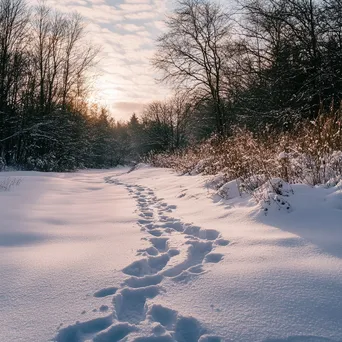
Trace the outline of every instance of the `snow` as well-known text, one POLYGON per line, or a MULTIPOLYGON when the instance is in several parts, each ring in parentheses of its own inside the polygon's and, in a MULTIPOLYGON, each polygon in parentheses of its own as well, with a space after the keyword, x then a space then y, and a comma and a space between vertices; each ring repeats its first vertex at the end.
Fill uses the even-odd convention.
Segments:
POLYGON ((168 341, 187 342, 197 341, 286 342, 342 342, 342 189, 340 183, 329 188, 294 185, 284 198, 291 204, 291 211, 283 210, 276 200, 269 201, 267 214, 253 198, 240 195, 235 181, 223 186, 228 195, 225 199, 218 196, 217 189, 210 188, 212 177, 181 175, 169 170, 153 168, 143 165, 128 173, 129 169, 90 171, 66 174, 46 174, 27 172, 0 173, 0 179, 20 179, 17 185, 0 192, 0 299, 1 341, 38 342, 52 340, 62 342, 82 341, 109 342, 115 341, 156 342, 168 341))
POLYGON ((30 173, 21 173, 7 174, 21 179, 21 184, 7 192, 0 192, 1 223, 0 228, 0 320, 2 324, 0 331, 0 341, 47 341, 52 338, 59 324, 93 316, 92 310, 99 310, 100 305, 111 305, 111 297, 100 303, 92 295, 104 287, 112 287, 113 283, 119 283, 125 278, 119 271, 129 262, 135 259, 133 251, 145 244, 136 233, 134 207, 125 189, 114 188, 104 182, 102 173, 94 173, 66 175, 30 173))
POLYGON ((218 195, 224 199, 232 199, 240 196, 242 194, 240 194, 238 182, 235 180, 234 180, 224 184, 224 185, 220 187, 217 193, 218 195))

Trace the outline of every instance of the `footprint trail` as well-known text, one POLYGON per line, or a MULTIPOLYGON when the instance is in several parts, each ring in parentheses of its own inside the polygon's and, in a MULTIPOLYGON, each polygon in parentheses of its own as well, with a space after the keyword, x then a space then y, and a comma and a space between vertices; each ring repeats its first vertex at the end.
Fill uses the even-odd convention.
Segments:
POLYGON ((108 177, 104 179, 108 183, 126 187, 131 196, 135 199, 137 206, 137 212, 140 218, 137 222, 144 234, 144 239, 150 243, 149 247, 137 251, 139 259, 128 265, 121 271, 129 277, 119 286, 101 289, 94 293, 94 297, 102 298, 112 296, 112 314, 108 316, 74 324, 58 331, 54 341, 61 342, 79 342, 83 341, 106 342, 120 341, 143 342, 161 342, 165 341, 182 342, 223 341, 219 336, 208 335, 206 330, 198 320, 192 317, 183 317, 173 309, 150 303, 151 299, 161 295, 166 291, 161 285, 165 279, 177 282, 188 282, 205 272, 204 267, 206 263, 217 264, 223 259, 223 255, 215 252, 216 246, 229 246, 229 241, 222 238, 217 230, 205 229, 182 221, 171 216, 172 212, 178 207, 170 205, 157 197, 152 189, 137 185, 124 184, 117 180, 108 177))

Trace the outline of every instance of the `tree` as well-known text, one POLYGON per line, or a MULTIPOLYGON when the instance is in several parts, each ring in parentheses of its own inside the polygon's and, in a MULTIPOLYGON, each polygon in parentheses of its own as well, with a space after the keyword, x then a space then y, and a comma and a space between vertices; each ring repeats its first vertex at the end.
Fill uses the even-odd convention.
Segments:
MULTIPOLYGON (((101 143, 100 139, 109 145, 109 150, 115 152, 118 148, 116 144, 114 125, 106 113, 100 117, 98 108, 94 115, 86 104, 87 78, 96 60, 97 49, 86 42, 85 28, 82 18, 76 14, 64 14, 54 10, 42 3, 30 9, 24 0, 0 0, 0 154, 1 164, 5 163, 33 169, 62 171, 84 166, 94 166, 91 155, 101 143), (97 141, 92 140, 92 132, 97 130, 99 137, 97 141)), ((99 165, 110 165, 115 158, 102 147, 101 154, 95 162, 99 165)))
MULTIPOLYGON (((21 89, 21 85, 17 81, 25 75, 26 59, 26 45, 28 22, 29 14, 25 2, 21 0, 0 0, 0 142, 0 158, 6 159, 8 162, 10 157, 8 151, 12 140, 7 138, 13 135, 12 130, 17 128, 20 122, 14 112, 14 108, 17 104, 18 100, 18 93, 21 89)), ((12 137, 17 139, 17 135, 12 137)))
POLYGON ((153 60, 154 66, 163 72, 163 81, 168 81, 176 87, 190 88, 200 94, 200 98, 210 98, 214 105, 214 112, 217 132, 222 135, 226 132, 228 122, 224 111, 222 79, 222 59, 224 46, 229 38, 230 28, 230 19, 220 6, 208 0, 180 0, 177 8, 174 13, 166 22, 168 32, 159 38, 157 46, 157 52, 153 60))
POLYGON ((313 118, 317 116, 321 104, 324 99, 323 71, 322 58, 325 35, 323 12, 320 4, 312 0, 248 0, 243 2, 244 19, 241 26, 241 33, 245 47, 245 52, 249 57, 249 64, 250 68, 246 73, 253 75, 247 92, 252 99, 250 106, 264 113, 268 112, 274 117, 278 115, 283 116, 291 110, 295 110, 313 118), (258 99, 260 104, 262 108, 258 108, 258 99))

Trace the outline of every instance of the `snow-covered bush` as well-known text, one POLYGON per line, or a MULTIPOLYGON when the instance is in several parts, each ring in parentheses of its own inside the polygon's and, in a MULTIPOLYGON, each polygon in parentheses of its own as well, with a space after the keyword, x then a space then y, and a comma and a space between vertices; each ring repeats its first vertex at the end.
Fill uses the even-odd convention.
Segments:
POLYGON ((262 205, 264 211, 266 215, 267 215, 271 207, 275 207, 279 210, 285 210, 288 212, 290 212, 292 208, 290 203, 289 198, 293 193, 291 185, 279 178, 270 179, 257 189, 254 191, 253 195, 262 205))
POLYGON ((226 175, 223 173, 218 173, 218 174, 206 182, 206 187, 210 189, 216 190, 220 189, 223 185, 227 183, 228 180, 227 179, 226 175))
POLYGON ((59 172, 74 171, 78 167, 80 168, 75 159, 75 157, 66 155, 58 158, 52 153, 50 153, 38 158, 28 157, 27 168, 31 170, 47 172, 59 172))
POLYGON ((223 182, 216 189, 233 180, 239 180, 239 189, 252 194, 263 185, 273 179, 278 178, 283 180, 287 183, 305 183, 309 185, 326 184, 330 182, 337 183, 342 177, 342 109, 336 113, 328 113, 320 116, 314 121, 306 121, 299 124, 290 131, 282 132, 273 132, 268 129, 263 132, 253 133, 244 129, 237 128, 232 136, 224 139, 215 136, 196 146, 174 153, 167 153, 151 155, 148 162, 156 166, 173 168, 183 173, 191 174, 218 175, 223 182))
POLYGON ((241 195, 240 188, 239 184, 237 180, 233 180, 233 181, 228 182, 223 185, 218 189, 217 194, 218 195, 224 199, 232 199, 237 197, 241 195))

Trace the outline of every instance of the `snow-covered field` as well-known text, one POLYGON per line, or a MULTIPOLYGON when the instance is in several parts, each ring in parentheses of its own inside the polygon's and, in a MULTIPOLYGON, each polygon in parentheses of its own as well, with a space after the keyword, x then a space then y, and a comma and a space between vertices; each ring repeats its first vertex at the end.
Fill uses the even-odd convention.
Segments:
POLYGON ((206 342, 223 341, 256 342, 342 342, 342 186, 329 188, 294 185, 294 194, 289 197, 291 211, 279 210, 276 204, 271 205, 267 216, 250 197, 237 197, 223 201, 206 186, 208 178, 200 176, 180 176, 169 170, 143 167, 130 173, 125 169, 106 171, 89 171, 70 174, 47 174, 28 172, 0 173, 0 184, 14 184, 8 191, 0 191, 0 342, 43 342, 47 341, 70 342, 86 341, 105 342, 123 341, 150 342, 206 342))

